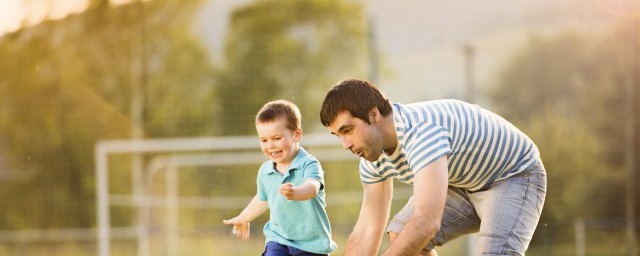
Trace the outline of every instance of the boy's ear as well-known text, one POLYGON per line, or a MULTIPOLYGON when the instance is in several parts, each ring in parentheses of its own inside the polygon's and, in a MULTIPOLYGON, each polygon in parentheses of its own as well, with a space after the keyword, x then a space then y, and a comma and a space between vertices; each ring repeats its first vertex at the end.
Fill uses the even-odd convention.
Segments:
POLYGON ((296 129, 294 132, 294 139, 297 143, 298 142, 300 141, 302 137, 302 133, 303 133, 301 129, 296 129))

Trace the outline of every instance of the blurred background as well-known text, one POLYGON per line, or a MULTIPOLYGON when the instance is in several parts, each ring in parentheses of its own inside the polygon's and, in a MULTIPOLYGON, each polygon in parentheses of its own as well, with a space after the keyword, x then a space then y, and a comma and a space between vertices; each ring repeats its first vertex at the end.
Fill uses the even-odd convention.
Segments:
MULTIPOLYGON (((518 0, 450 1, 236 0, 145 0, 0 0, 0 255, 260 255, 265 242, 261 230, 269 215, 265 213, 253 223, 250 241, 236 241, 221 221, 237 215, 255 194, 255 176, 264 156, 260 155, 253 119, 258 109, 268 100, 287 99, 300 106, 303 116, 303 145, 324 164, 327 194, 327 209, 340 256, 359 211, 362 194, 357 172, 357 159, 340 149, 339 144, 319 122, 319 107, 326 90, 338 80, 350 77, 367 79, 378 85, 393 101, 403 103, 444 98, 461 99, 476 103, 505 117, 530 136, 539 146, 548 174, 548 192, 542 217, 527 255, 638 255, 640 216, 640 133, 640 2, 633 0, 518 0)), ((473 249, 466 237, 440 248, 440 255, 468 255, 473 249)), ((401 208, 411 193, 408 186, 396 184, 393 213, 401 208)))

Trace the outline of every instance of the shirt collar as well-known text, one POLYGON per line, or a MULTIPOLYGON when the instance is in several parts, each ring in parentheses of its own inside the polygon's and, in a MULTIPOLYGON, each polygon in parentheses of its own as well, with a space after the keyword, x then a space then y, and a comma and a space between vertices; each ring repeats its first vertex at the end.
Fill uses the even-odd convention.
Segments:
POLYGON ((397 103, 393 103, 392 106, 394 127, 396 132, 397 140, 397 144, 395 149, 391 155, 386 155, 386 152, 381 155, 381 157, 386 157, 390 159, 396 159, 401 152, 401 144, 403 143, 405 134, 406 125, 404 121, 405 119, 402 113, 402 105, 397 103))
MULTIPOLYGON (((309 154, 305 151, 303 147, 299 147, 299 150, 289 166, 287 171, 284 175, 288 175, 290 171, 296 169, 300 169, 301 166, 304 161, 303 159, 309 154)), ((274 160, 269 160, 270 166, 269 164, 270 167, 267 172, 267 174, 272 174, 278 172, 275 168, 275 162, 272 161, 274 160)))
POLYGON ((405 122, 405 118, 403 115, 402 110, 403 106, 401 104, 397 103, 393 103, 392 105, 393 115, 393 119, 394 125, 398 139, 402 139, 404 136, 406 127, 405 122))

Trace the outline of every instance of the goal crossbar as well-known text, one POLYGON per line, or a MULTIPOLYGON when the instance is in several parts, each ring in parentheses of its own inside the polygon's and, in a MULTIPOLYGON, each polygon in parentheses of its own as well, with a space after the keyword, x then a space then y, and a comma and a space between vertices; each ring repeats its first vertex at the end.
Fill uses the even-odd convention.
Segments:
MULTIPOLYGON (((95 152, 96 174, 97 220, 98 256, 105 256, 110 255, 110 220, 109 207, 112 203, 109 193, 108 166, 108 158, 110 154, 121 153, 154 153, 188 151, 205 151, 251 149, 257 149, 259 146, 255 136, 236 136, 234 137, 218 137, 184 138, 117 140, 99 141, 96 145, 95 152)), ((241 162, 251 162, 257 160, 256 154, 247 155, 239 154, 217 153, 219 154, 207 154, 191 156, 183 156, 169 157, 168 163, 174 167, 191 165, 196 166, 233 164, 240 157, 244 157, 241 162)), ((301 143, 304 146, 316 147, 339 146, 338 141, 329 134, 310 134, 305 136, 301 143)), ((336 153, 336 150, 317 151, 317 157, 325 159, 340 160, 353 159, 347 158, 345 152, 336 153)))

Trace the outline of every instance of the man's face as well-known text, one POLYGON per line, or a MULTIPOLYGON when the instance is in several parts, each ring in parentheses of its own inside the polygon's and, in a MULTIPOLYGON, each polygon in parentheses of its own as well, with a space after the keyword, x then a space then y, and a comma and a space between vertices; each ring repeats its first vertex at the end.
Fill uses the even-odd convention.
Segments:
POLYGON ((340 113, 328 127, 331 133, 339 137, 344 149, 350 150, 353 153, 369 161, 374 161, 379 158, 383 151, 382 143, 383 139, 382 135, 375 119, 370 118, 371 124, 368 124, 364 121, 358 118, 353 117, 348 111, 345 111, 340 113))

